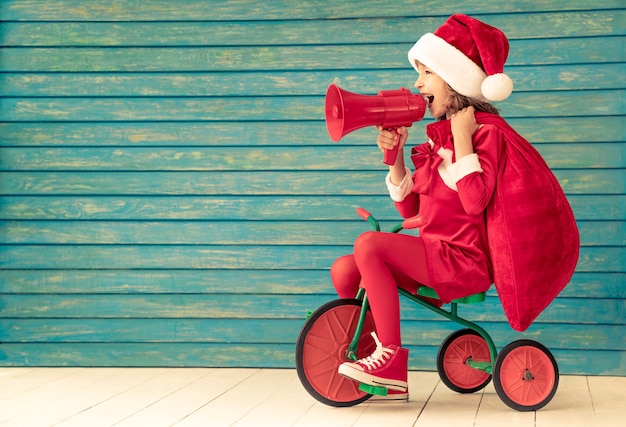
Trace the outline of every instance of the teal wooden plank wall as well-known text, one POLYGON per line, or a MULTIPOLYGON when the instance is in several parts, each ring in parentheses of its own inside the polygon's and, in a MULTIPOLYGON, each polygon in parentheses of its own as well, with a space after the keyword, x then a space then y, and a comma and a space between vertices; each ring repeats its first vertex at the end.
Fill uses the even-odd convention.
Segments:
MULTIPOLYGON (((416 77, 405 54, 419 36, 438 27, 450 13, 462 11, 504 29, 512 42, 507 71, 516 83, 516 92, 499 106, 508 121, 537 146, 555 172, 573 205, 581 232, 581 259, 571 284, 525 334, 509 329, 494 291, 485 304, 464 309, 466 316, 481 321, 500 347, 523 336, 539 340, 552 349, 564 373, 626 375, 624 330, 626 202, 624 173, 625 115, 624 39, 626 12, 623 0, 463 1, 463 9, 435 0, 393 1, 381 8, 377 2, 323 1, 88 1, 82 0, 0 2, 0 123, 0 366, 190 366, 293 367, 294 343, 307 311, 335 297, 327 273, 334 258, 350 251, 354 238, 369 227, 353 214, 357 205, 367 207, 389 227, 399 220, 383 184, 384 173, 372 130, 361 130, 334 144, 328 138, 322 116, 325 90, 331 81, 351 91, 373 94, 379 90, 411 87, 416 77)), ((403 331, 414 369, 434 370, 437 345, 456 327, 418 308, 403 305, 403 331)), ((421 142, 426 121, 414 125, 413 143, 421 142)))

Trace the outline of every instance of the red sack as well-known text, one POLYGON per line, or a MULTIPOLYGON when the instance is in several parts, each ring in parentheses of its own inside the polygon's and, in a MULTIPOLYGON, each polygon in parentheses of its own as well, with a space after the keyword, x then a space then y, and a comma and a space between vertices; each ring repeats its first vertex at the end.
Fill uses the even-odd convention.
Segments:
POLYGON ((505 135, 504 151, 500 156, 499 170, 495 191, 486 213, 489 247, 493 265, 496 288, 509 323, 515 331, 524 331, 564 288, 572 277, 579 255, 579 233, 572 210, 556 178, 537 150, 499 116, 485 113, 475 113, 476 121, 480 124, 492 124, 498 126, 505 135))

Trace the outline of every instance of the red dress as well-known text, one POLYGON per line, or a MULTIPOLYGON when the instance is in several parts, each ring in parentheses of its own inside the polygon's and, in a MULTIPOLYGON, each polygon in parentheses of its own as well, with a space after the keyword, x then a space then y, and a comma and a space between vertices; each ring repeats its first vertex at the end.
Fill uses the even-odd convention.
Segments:
POLYGON ((395 199, 399 213, 405 217, 421 214, 427 222, 420 230, 426 247, 431 285, 443 301, 486 290, 493 280, 510 325, 517 331, 524 331, 565 287, 573 275, 578 260, 580 243, 578 230, 572 210, 558 181, 536 149, 515 131, 500 116, 477 112, 476 119, 481 126, 473 136, 474 153, 456 161, 453 157, 454 150, 449 119, 426 126, 430 142, 414 148, 412 158, 416 168, 410 193, 395 199))
POLYGON ((486 291, 493 282, 485 218, 485 211, 492 197, 496 183, 499 157, 503 140, 502 133, 493 125, 482 126, 473 137, 475 159, 456 163, 449 119, 426 126, 429 142, 413 148, 411 156, 416 169, 413 175, 413 190, 401 201, 396 202, 397 211, 406 218, 419 214, 426 222, 420 229, 420 235, 425 245, 431 286, 444 303, 475 293, 486 291))

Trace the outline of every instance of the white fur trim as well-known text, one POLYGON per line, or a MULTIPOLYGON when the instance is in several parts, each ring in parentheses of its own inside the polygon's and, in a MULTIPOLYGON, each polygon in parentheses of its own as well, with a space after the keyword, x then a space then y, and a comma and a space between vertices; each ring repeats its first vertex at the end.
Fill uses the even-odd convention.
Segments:
POLYGON ((408 54, 409 61, 417 71, 416 60, 420 62, 437 74, 456 91, 461 94, 470 97, 484 100, 481 89, 481 85, 486 76, 485 72, 462 52, 441 38, 431 33, 426 33, 420 38, 410 50, 408 54))
POLYGON ((444 161, 438 166, 438 172, 443 181, 446 186, 455 191, 458 191, 456 184, 454 164, 452 161, 453 152, 448 149, 440 148, 437 153, 444 161))
POLYGON ((473 173, 478 172, 483 172, 482 168, 479 161, 477 153, 473 153, 465 156, 459 159, 450 167, 451 173, 455 180, 455 184, 462 179, 467 176, 473 173))
POLYGON ((400 202, 404 200, 408 194, 412 192, 413 182, 411 172, 409 168, 405 168, 405 176, 400 184, 397 186, 392 183, 390 177, 390 173, 388 173, 385 180, 391 199, 396 202, 400 202))
MULTIPOLYGON (((447 187, 455 191, 458 191, 456 183, 463 178, 468 175, 475 172, 483 172, 477 154, 475 153, 465 156, 453 163, 452 160, 453 154, 452 150, 440 148, 437 153, 444 161, 438 166, 438 172, 444 183, 447 187)), ((411 172, 409 168, 405 168, 405 176, 400 184, 396 186, 391 182, 390 173, 387 174, 385 180, 391 199, 396 202, 402 202, 412 190, 413 186, 413 182, 411 172)), ((434 144, 430 139, 431 148, 434 144)))

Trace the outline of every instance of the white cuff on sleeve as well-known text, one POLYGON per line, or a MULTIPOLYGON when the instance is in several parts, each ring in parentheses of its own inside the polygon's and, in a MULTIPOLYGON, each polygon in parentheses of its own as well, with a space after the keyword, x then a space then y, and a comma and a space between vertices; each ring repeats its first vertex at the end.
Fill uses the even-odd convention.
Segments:
POLYGON ((455 183, 459 181, 465 177, 475 172, 483 172, 477 154, 473 153, 465 156, 459 159, 454 163, 450 165, 450 169, 451 174, 454 178, 455 183))
POLYGON ((402 202, 411 191, 413 187, 413 183, 410 169, 405 167, 405 176, 399 185, 397 186, 392 183, 390 179, 390 173, 387 174, 386 178, 386 182, 387 186, 391 199, 397 202, 402 202))

